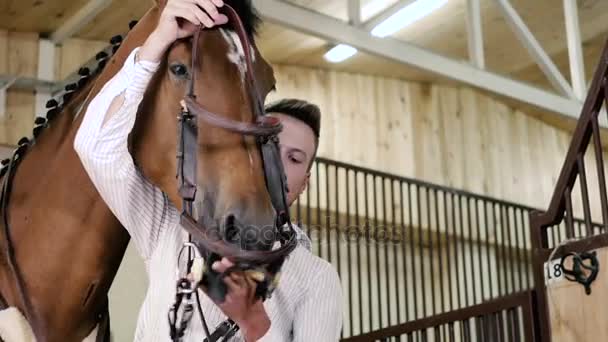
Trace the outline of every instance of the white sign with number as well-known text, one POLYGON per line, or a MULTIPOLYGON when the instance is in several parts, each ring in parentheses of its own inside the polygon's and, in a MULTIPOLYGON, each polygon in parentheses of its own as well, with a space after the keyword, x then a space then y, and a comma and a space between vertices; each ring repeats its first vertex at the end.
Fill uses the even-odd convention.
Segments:
POLYGON ((553 283, 558 282, 565 279, 563 271, 560 264, 561 260, 558 258, 544 264, 545 284, 549 284, 553 283))

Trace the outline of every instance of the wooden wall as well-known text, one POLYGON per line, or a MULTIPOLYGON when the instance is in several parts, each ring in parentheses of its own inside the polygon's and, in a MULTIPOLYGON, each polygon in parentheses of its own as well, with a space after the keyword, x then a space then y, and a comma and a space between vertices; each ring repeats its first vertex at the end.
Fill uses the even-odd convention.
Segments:
MULTIPOLYGON (((290 66, 274 65, 278 91, 270 96, 270 100, 286 97, 298 97, 317 103, 322 109, 321 143, 319 155, 393 173, 511 201, 539 208, 547 208, 570 142, 570 134, 513 109, 472 88, 417 83, 365 75, 290 66)), ((591 176, 589 187, 592 195, 599 201, 597 194, 598 182, 591 176)), ((587 165, 588 170, 595 170, 595 163, 591 155, 587 165)), ((573 193, 575 206, 580 209, 579 194, 573 193)), ((594 217, 600 217, 599 206, 594 206, 594 217)))

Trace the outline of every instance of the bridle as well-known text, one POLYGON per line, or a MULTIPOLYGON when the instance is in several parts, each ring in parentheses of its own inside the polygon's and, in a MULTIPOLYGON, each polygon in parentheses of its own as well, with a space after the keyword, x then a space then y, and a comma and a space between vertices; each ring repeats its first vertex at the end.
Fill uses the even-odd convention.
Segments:
MULTIPOLYGON (((258 284, 256 295, 263 299, 269 298, 276 285, 274 278, 288 254, 292 252, 297 245, 297 235, 291 224, 286 195, 287 191, 286 178, 279 152, 278 135, 282 127, 279 119, 265 115, 262 100, 258 92, 257 83, 254 73, 251 53, 252 47, 245 29, 236 11, 226 3, 220 10, 226 15, 236 31, 242 45, 246 62, 245 84, 254 116, 253 122, 236 121, 209 111, 202 107, 197 101, 194 93, 195 71, 199 61, 198 45, 201 29, 196 30, 193 38, 191 75, 188 89, 179 118, 177 162, 177 172, 179 192, 183 205, 180 221, 181 225, 189 234, 190 240, 181 250, 188 249, 188 275, 194 267, 200 267, 214 255, 228 258, 236 265, 226 272, 256 268, 264 271, 264 281, 258 284), (280 247, 269 251, 254 251, 241 249, 229 243, 216 231, 204 226, 193 217, 193 204, 196 196, 197 181, 198 119, 208 124, 245 136, 254 136, 261 153, 267 190, 276 213, 276 241, 280 241, 280 247)), ((183 335, 193 312, 194 294, 208 342, 214 341, 221 336, 223 342, 235 334, 238 328, 231 319, 223 322, 214 333, 210 334, 201 309, 197 289, 202 279, 191 279, 184 277, 178 279, 176 301, 169 313, 169 320, 172 340, 177 341, 183 335), (180 308, 182 318, 178 319, 180 308)))

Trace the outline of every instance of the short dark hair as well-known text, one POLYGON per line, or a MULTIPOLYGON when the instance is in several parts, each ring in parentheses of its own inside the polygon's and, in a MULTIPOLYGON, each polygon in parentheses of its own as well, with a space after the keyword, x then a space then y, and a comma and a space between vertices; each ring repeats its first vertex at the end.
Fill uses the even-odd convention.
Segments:
POLYGON ((288 98, 289 99, 284 99, 268 104, 265 109, 266 114, 272 112, 284 114, 295 118, 303 122, 312 129, 318 141, 320 134, 320 125, 321 113, 319 107, 316 105, 303 100, 298 99, 288 98))
POLYGON ((268 104, 265 108, 265 113, 280 113, 292 117, 301 121, 311 128, 315 136, 315 155, 312 156, 310 167, 315 158, 318 149, 320 133, 321 115, 320 108, 316 105, 303 100, 291 98, 287 98, 268 104))

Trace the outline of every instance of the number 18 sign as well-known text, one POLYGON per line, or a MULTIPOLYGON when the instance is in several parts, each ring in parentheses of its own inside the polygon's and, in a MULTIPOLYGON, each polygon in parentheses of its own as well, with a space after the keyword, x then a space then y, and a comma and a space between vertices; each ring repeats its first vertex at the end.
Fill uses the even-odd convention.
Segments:
POLYGON ((560 281, 564 279, 564 274, 560 264, 561 260, 560 258, 544 263, 545 284, 549 284, 554 283, 560 281))

